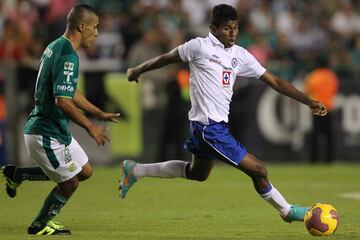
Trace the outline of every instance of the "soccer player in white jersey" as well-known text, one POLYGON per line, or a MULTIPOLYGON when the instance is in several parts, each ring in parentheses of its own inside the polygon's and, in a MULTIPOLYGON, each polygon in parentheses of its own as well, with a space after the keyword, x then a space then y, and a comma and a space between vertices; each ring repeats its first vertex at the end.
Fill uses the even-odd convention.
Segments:
POLYGON ((216 159, 221 160, 242 171, 252 179, 255 188, 261 197, 268 202, 279 212, 281 217, 287 222, 302 221, 308 208, 289 204, 280 192, 269 181, 265 165, 251 154, 231 135, 227 126, 229 110, 229 106, 233 92, 232 87, 237 76, 252 77, 260 79, 275 90, 308 106, 313 114, 323 116, 327 113, 326 107, 321 103, 310 98, 295 88, 288 82, 274 75, 259 64, 257 60, 245 49, 235 44, 238 31, 238 16, 236 10, 228 5, 222 4, 214 7, 212 11, 209 36, 205 38, 198 37, 179 46, 167 53, 160 55, 126 71, 128 80, 138 82, 139 77, 142 73, 159 68, 173 63, 188 62, 190 69, 190 84, 191 108, 189 115, 191 136, 184 147, 194 155, 191 163, 179 160, 148 164, 140 164, 130 160, 125 160, 122 164, 122 177, 119 189, 121 198, 125 198, 128 191, 137 180, 143 177, 173 178, 177 177, 192 180, 202 181, 207 180, 216 159))

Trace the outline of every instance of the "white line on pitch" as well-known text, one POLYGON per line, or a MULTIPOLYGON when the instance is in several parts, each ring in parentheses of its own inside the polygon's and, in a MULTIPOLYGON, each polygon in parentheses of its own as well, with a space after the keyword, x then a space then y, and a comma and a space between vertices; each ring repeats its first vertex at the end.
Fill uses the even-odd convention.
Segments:
POLYGON ((348 193, 343 193, 339 194, 340 197, 350 199, 360 200, 360 192, 346 192, 348 193))

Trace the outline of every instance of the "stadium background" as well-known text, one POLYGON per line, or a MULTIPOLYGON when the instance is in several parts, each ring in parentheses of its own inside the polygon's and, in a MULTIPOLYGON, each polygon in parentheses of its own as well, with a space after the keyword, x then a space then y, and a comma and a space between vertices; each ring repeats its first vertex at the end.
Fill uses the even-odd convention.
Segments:
MULTIPOLYGON (((94 164, 112 164, 129 157, 146 162, 160 161, 183 158, 190 159, 190 155, 182 150, 182 145, 187 136, 187 112, 189 108, 189 97, 186 80, 188 76, 186 66, 176 65, 145 74, 139 84, 128 83, 124 74, 127 68, 173 48, 187 40, 197 36, 207 36, 209 13, 214 4, 225 2, 236 7, 240 13, 238 44, 248 49, 265 67, 302 88, 307 74, 314 68, 319 57, 326 56, 332 69, 337 73, 340 80, 340 89, 336 100, 334 130, 334 156, 337 161, 358 161, 360 145, 360 1, 320 0, 316 1, 284 0, 269 1, 243 0, 236 1, 196 0, 111 0, 105 1, 45 0, 0 0, 0 122, 1 130, 0 163, 33 164, 27 160, 22 134, 23 124, 33 104, 32 97, 39 58, 46 45, 64 32, 66 15, 70 8, 77 3, 87 3, 93 5, 101 15, 101 25, 95 48, 79 51, 82 77, 79 86, 91 102, 110 111, 119 111, 123 114, 118 125, 109 125, 113 143, 99 150, 94 141, 88 138, 87 133, 78 127, 71 126, 75 136, 88 154, 94 164)), ((234 133, 251 153, 266 161, 291 162, 309 162, 308 138, 311 127, 311 115, 307 108, 270 90, 259 80, 241 78, 237 83, 231 108, 230 125, 234 133)))

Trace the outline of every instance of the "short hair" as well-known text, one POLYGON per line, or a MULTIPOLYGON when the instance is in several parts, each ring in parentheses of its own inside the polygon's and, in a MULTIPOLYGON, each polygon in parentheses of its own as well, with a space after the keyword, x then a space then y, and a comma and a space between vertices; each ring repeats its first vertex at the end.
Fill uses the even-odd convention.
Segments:
POLYGON ((78 25, 86 19, 88 13, 94 14, 99 17, 99 15, 94 8, 89 5, 85 4, 81 4, 77 5, 71 9, 67 16, 67 24, 69 28, 69 29, 73 30, 77 28, 78 25))
POLYGON ((216 27, 218 27, 224 22, 234 20, 238 20, 238 14, 235 8, 229 5, 225 4, 221 4, 214 6, 211 15, 210 20, 210 24, 216 27))

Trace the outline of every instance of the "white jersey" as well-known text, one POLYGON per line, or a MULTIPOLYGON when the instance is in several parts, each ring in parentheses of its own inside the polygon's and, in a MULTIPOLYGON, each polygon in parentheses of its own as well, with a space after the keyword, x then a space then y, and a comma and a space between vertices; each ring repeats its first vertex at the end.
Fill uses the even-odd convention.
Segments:
POLYGON ((208 37, 204 38, 199 37, 191 40, 179 46, 178 51, 182 60, 189 63, 190 71, 190 87, 191 109, 189 113, 189 120, 193 121, 197 121, 205 124, 209 124, 209 118, 217 122, 228 122, 228 117, 231 99, 233 94, 233 86, 236 76, 251 77, 259 78, 265 73, 266 69, 245 49, 235 44, 230 48, 225 48, 223 44, 210 32, 208 37))

